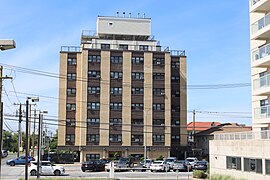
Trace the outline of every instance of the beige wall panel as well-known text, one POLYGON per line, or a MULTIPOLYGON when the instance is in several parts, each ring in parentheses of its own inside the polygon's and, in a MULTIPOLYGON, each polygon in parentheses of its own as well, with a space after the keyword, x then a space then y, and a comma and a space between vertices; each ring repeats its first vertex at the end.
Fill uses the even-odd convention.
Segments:
POLYGON ((100 93, 100 145, 103 146, 108 146, 109 144, 109 116, 110 108, 109 110, 110 98, 110 52, 108 51, 101 51, 101 74, 100 93))
POLYGON ((146 133, 146 142, 144 142, 144 145, 148 146, 152 146, 152 123, 152 87, 153 89, 152 84, 153 83, 152 76, 152 58, 153 54, 148 52, 145 52, 144 57, 144 130, 146 133))
POLYGON ((187 145, 187 128, 185 127, 187 124, 187 88, 186 90, 187 84, 187 70, 186 57, 180 57, 180 102, 180 127, 181 125, 180 131, 181 135, 179 136, 181 137, 180 140, 181 145, 187 145))
POLYGON ((123 125, 122 126, 122 141, 123 141, 122 145, 125 146, 130 146, 131 144, 131 52, 123 52, 123 82, 122 109, 122 124, 125 124, 123 125))
POLYGON ((86 80, 88 76, 88 51, 83 49, 82 53, 78 53, 77 56, 77 76, 76 87, 77 91, 76 96, 76 126, 77 126, 75 130, 76 134, 75 135, 75 145, 77 146, 86 145, 86 141, 87 121, 87 88, 88 84, 86 80))
POLYGON ((169 53, 166 53, 165 56, 165 146, 171 146, 171 58, 169 53))
MULTIPOLYGON (((65 78, 59 78, 59 99, 58 116, 59 120, 65 120, 66 118, 66 95, 67 83, 67 79, 65 78)), ((66 129, 65 125, 66 125, 65 121, 58 121, 58 146, 65 146, 66 129)), ((67 53, 60 53, 60 76, 67 77, 67 53)))

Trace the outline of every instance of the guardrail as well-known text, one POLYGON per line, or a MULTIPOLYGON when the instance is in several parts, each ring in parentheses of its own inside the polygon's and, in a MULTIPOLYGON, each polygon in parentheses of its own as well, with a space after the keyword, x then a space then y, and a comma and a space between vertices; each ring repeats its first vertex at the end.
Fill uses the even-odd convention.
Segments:
POLYGON ((266 14, 265 16, 254 23, 252 25, 252 34, 254 34, 265 27, 270 24, 270 13, 266 14))
POLYGON ((61 51, 66 52, 81 52, 82 50, 83 49, 79 46, 61 46, 61 51))
POLYGON ((256 50, 252 52, 252 57, 253 61, 255 61, 260 60, 260 59, 270 55, 270 44, 267 44, 263 46, 256 50))
POLYGON ((224 133, 214 134, 214 140, 246 140, 263 139, 269 139, 270 141, 270 130, 267 130, 263 131, 254 131, 240 132, 228 133, 224 133))
POLYGON ((254 118, 257 119, 263 119, 270 118, 270 106, 261 106, 263 107, 255 108, 254 111, 254 118))
POLYGON ((253 89, 256 90, 263 88, 268 87, 270 86, 270 75, 267 75, 260 77, 257 79, 253 80, 253 89))

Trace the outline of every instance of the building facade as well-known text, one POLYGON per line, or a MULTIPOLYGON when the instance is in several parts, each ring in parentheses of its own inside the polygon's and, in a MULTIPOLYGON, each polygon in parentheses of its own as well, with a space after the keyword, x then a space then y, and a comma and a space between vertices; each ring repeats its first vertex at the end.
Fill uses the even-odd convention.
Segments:
POLYGON ((145 153, 148 158, 155 158, 160 155, 166 156, 183 156, 187 143, 187 134, 185 126, 187 121, 186 66, 186 57, 184 51, 172 51, 167 47, 162 47, 150 34, 151 18, 145 18, 119 17, 97 17, 97 32, 83 31, 81 38, 81 45, 77 47, 62 47, 60 54, 60 72, 59 93, 58 149, 68 149, 79 152, 81 161, 112 157, 116 155, 124 157, 130 156, 143 157, 145 153))
POLYGON ((270 93, 270 78, 269 74, 270 70, 270 25, 270 0, 250 0, 250 40, 251 56, 252 102, 252 127, 253 131, 242 133, 217 134, 212 142, 210 140, 210 158, 211 168, 210 172, 213 174, 225 174, 234 176, 238 178, 249 179, 258 179, 262 180, 270 179, 270 133, 269 129, 270 123, 269 103, 270 93))

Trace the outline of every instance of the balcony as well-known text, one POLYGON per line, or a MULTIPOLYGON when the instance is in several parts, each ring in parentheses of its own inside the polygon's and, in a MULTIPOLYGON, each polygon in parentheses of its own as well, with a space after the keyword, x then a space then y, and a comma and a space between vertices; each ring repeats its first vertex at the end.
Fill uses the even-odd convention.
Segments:
POLYGON ((250 12, 269 12, 270 8, 270 1, 266 0, 250 0, 250 12))
POLYGON ((270 130, 267 130, 263 131, 252 131, 242 132, 224 133, 214 134, 214 140, 258 140, 263 139, 270 140, 270 130))
POLYGON ((270 21, 270 13, 267 14, 262 18, 257 21, 251 25, 251 31, 252 29, 251 35, 251 39, 254 40, 265 40, 269 38, 270 36, 270 25, 269 27, 270 21))
POLYGON ((269 123, 270 121, 270 106, 263 106, 261 107, 255 108, 254 111, 254 120, 255 118, 256 123, 269 123))
POLYGON ((267 44, 263 46, 256 50, 252 52, 252 67, 263 67, 261 68, 265 67, 270 66, 270 44, 267 44))
POLYGON ((253 83, 253 95, 258 96, 266 96, 270 95, 270 75, 265 75, 267 76, 264 76, 254 80, 253 83))

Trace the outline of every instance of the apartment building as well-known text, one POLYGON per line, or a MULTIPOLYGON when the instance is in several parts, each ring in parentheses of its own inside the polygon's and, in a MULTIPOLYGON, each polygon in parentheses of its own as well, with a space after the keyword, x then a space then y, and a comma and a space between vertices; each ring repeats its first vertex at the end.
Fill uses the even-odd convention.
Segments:
POLYGON ((232 133, 216 134, 213 141, 210 141, 210 158, 211 168, 210 172, 213 174, 225 174, 234 176, 238 178, 249 179, 258 179, 262 180, 270 179, 270 133, 269 129, 270 121, 270 110, 269 106, 270 90, 270 41, 270 0, 250 0, 250 42, 252 91, 252 127, 253 131, 241 133, 232 133))
POLYGON ((185 51, 179 50, 171 50, 167 47, 160 46, 160 43, 151 36, 151 19, 143 17, 126 17, 118 14, 114 17, 97 16, 96 32, 88 31, 82 31, 80 46, 69 46, 61 47, 60 58, 60 73, 61 77, 59 83, 59 110, 58 149, 67 149, 79 152, 81 161, 92 159, 106 158, 118 155, 124 157, 130 156, 143 158, 145 153, 148 158, 155 158, 161 155, 182 157, 187 149, 187 132, 185 127, 187 122, 186 65, 185 51))

